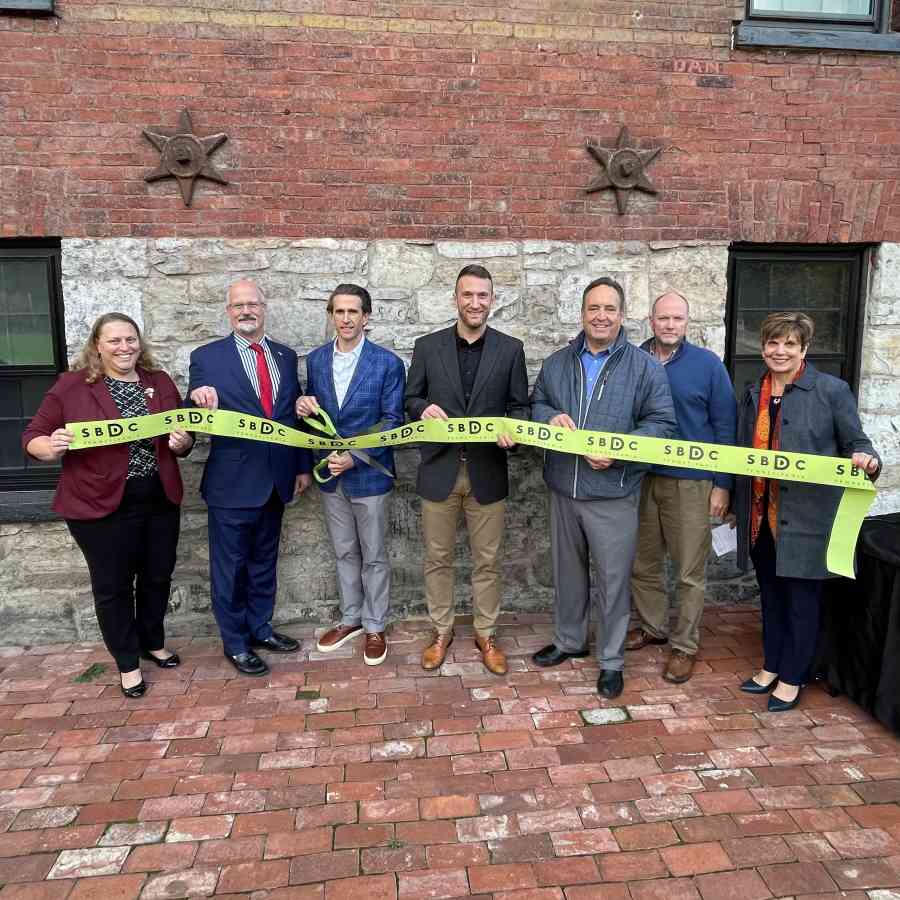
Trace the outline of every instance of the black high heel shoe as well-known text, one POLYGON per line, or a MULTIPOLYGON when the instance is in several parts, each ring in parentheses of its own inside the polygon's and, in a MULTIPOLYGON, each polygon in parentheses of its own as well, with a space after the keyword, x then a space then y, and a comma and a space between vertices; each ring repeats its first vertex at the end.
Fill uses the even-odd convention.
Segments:
POLYGON ((163 660, 146 651, 141 653, 141 658, 148 661, 155 663, 158 667, 166 669, 170 668, 174 668, 180 665, 181 660, 177 653, 173 652, 170 656, 163 660))
POLYGON ((145 694, 147 686, 143 678, 138 684, 132 687, 128 688, 121 684, 121 679, 120 682, 120 687, 123 694, 126 698, 137 698, 142 696, 145 694))
POLYGON ((783 712, 788 711, 794 708, 798 705, 802 691, 802 687, 800 687, 797 694, 793 700, 788 701, 782 700, 774 696, 768 698, 767 708, 768 712, 783 712))
POLYGON ((768 685, 762 685, 757 682, 751 677, 740 684, 740 690, 747 693, 760 695, 768 693, 774 689, 779 680, 776 676, 768 685))

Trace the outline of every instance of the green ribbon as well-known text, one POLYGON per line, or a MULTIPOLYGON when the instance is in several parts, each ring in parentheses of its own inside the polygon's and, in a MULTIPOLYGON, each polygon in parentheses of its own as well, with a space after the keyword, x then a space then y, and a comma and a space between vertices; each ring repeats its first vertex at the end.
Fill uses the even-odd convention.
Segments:
POLYGON ((564 453, 610 457, 625 462, 670 466, 839 487, 844 489, 829 537, 825 562, 829 572, 854 578, 854 555, 859 529, 875 497, 875 486, 847 459, 781 451, 761 451, 751 448, 583 430, 573 430, 505 417, 484 417, 420 420, 394 429, 345 438, 337 437, 332 422, 323 411, 321 423, 310 417, 305 422, 318 433, 308 433, 265 419, 230 410, 179 409, 135 418, 71 423, 65 427, 76 435, 70 450, 99 447, 159 436, 178 428, 217 436, 258 440, 289 446, 325 451, 404 446, 413 443, 493 443, 502 434, 521 444, 564 453))
MULTIPOLYGON (((323 408, 319 407, 315 414, 303 418, 304 423, 309 427, 331 438, 341 439, 329 415, 323 408)), ((354 457, 390 478, 395 478, 394 474, 369 454, 361 450, 357 449, 348 452, 354 457)), ((324 473, 328 470, 328 458, 324 457, 313 467, 313 476, 318 483, 325 484, 337 477, 329 472, 327 477, 324 473)), ((375 427, 364 432, 366 434, 376 433, 382 429, 377 424, 375 427)))

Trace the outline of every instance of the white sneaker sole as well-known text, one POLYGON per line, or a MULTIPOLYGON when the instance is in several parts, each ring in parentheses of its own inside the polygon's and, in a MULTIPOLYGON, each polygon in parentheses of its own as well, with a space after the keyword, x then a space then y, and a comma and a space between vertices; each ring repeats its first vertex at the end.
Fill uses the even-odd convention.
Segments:
POLYGON ((332 652, 338 649, 351 640, 363 634, 365 630, 361 627, 356 631, 352 632, 336 643, 326 646, 323 645, 317 641, 316 647, 319 652, 326 653, 332 652))
POLYGON ((385 660, 387 656, 387 648, 382 656, 376 659, 370 659, 364 655, 364 661, 366 665, 371 666, 376 666, 382 664, 385 660))

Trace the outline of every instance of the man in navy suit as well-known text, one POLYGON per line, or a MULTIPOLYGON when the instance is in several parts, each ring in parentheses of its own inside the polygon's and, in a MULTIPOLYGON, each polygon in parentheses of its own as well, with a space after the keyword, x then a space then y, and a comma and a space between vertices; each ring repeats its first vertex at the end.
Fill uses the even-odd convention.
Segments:
MULTIPOLYGON (((311 484, 311 458, 308 451, 276 444, 235 438, 213 437, 200 491, 208 506, 212 605, 221 634, 225 655, 242 675, 267 675, 269 667, 254 651, 296 652, 299 642, 272 630, 271 620, 276 597, 276 568, 284 505, 311 484)), ((225 308, 233 330, 230 336, 196 349, 190 357, 188 394, 191 402, 201 408, 230 410, 267 418, 293 428, 297 424, 295 405, 300 392, 296 352, 269 339, 265 333, 265 298, 253 280, 242 279, 229 286, 225 308)))
MULTIPOLYGON (((363 659, 370 667, 382 663, 387 655, 385 630, 390 598, 390 566, 386 546, 389 495, 393 485, 393 452, 389 447, 362 452, 334 452, 327 457, 330 480, 320 485, 325 516, 335 551, 341 599, 341 622, 318 638, 318 650, 327 654, 365 632, 363 659)), ((337 338, 315 350, 307 357, 307 394, 297 400, 297 415, 306 416, 325 410, 341 437, 350 437, 376 429, 385 430, 401 426, 404 420, 405 367, 397 355, 366 339, 364 331, 373 307, 369 291, 355 284, 338 284, 326 305, 337 338)))

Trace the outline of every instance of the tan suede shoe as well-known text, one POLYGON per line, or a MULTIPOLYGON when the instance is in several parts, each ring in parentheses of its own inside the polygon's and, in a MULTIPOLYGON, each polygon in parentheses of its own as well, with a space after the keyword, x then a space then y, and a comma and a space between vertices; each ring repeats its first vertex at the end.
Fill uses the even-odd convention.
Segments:
POLYGON ((505 675, 508 670, 507 660, 505 654, 498 646, 494 635, 483 638, 476 635, 475 640, 476 645, 482 653, 483 662, 485 666, 492 674, 501 675, 505 675))
POLYGON ((453 639, 453 634, 451 632, 443 635, 435 633, 433 641, 423 652, 421 663, 424 670, 431 671, 437 669, 443 664, 449 647, 452 643, 453 639))

